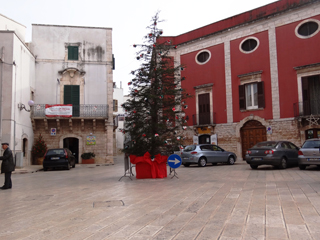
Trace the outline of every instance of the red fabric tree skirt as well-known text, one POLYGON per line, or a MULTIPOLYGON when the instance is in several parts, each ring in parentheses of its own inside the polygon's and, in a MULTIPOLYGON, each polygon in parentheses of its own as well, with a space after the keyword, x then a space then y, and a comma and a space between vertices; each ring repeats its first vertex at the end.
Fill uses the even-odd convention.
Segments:
POLYGON ((167 177, 167 169, 166 164, 168 157, 169 156, 163 156, 159 154, 154 156, 155 157, 154 161, 151 161, 151 156, 148 152, 144 154, 146 155, 140 157, 135 155, 130 155, 130 161, 131 163, 136 165, 136 177, 137 179, 150 178, 163 178, 167 177))

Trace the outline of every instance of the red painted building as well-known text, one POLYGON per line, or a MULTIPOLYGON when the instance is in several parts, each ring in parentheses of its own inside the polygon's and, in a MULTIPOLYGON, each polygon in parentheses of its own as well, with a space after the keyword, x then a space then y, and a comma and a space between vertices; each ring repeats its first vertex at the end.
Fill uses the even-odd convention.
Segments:
POLYGON ((177 65, 181 64, 186 67, 180 73, 185 79, 182 83, 182 87, 194 97, 187 100, 185 114, 189 117, 188 124, 192 130, 186 131, 186 144, 215 142, 224 148, 236 152, 240 159, 246 150, 259 141, 283 139, 290 140, 300 146, 306 138, 320 137, 320 126, 317 120, 320 114, 320 0, 281 0, 261 7, 174 37, 163 37, 163 40, 170 40, 178 47, 171 52, 177 65))

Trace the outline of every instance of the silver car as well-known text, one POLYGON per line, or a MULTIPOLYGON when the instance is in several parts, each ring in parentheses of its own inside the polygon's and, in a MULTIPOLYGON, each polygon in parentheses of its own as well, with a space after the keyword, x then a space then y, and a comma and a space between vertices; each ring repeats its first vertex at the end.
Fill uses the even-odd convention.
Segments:
POLYGON ((227 163, 231 165, 232 165, 236 162, 237 157, 235 153, 226 151, 216 145, 206 144, 200 144, 198 145, 189 145, 185 147, 181 154, 182 164, 186 167, 190 166, 190 164, 197 164, 202 167, 205 167, 207 163, 212 163, 212 165, 216 165, 218 163, 227 163))
POLYGON ((310 139, 306 140, 300 149, 298 153, 299 154, 298 158, 299 160, 299 168, 302 170, 304 170, 307 166, 312 165, 318 165, 316 166, 320 167, 320 138, 313 138, 315 139, 310 139))

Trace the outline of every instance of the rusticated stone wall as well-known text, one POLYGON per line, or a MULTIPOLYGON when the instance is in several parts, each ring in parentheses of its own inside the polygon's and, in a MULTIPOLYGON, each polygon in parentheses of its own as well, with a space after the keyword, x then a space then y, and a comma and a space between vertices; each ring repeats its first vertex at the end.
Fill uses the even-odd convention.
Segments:
POLYGON ((55 119, 51 119, 47 120, 47 125, 43 119, 37 119, 35 122, 35 129, 34 133, 35 141, 38 137, 40 133, 43 137, 45 142, 49 148, 59 148, 63 147, 63 139, 68 138, 77 138, 79 141, 79 163, 81 163, 81 154, 85 152, 94 152, 96 156, 95 159, 95 163, 100 164, 113 164, 113 125, 107 126, 104 119, 96 119, 95 124, 94 124, 92 119, 90 120, 84 120, 84 123, 82 124, 80 119, 73 119, 71 123, 68 119, 59 119, 59 125, 55 119), (89 136, 92 135, 96 137, 96 145, 87 145, 87 136, 89 136), (57 132, 55 136, 51 136, 50 128, 56 128, 57 132), (109 136, 108 131, 111 131, 111 140, 109 136))
MULTIPOLYGON (((273 133, 267 134, 267 140, 285 140, 289 141, 293 143, 299 147, 304 143, 305 137, 304 131, 300 131, 300 122, 297 120, 292 118, 288 119, 270 120, 265 120, 261 118, 254 116, 256 117, 249 117, 245 119, 238 123, 226 124, 218 124, 213 127, 209 135, 217 134, 218 145, 224 149, 228 151, 235 152, 239 160, 242 160, 242 151, 241 136, 240 132, 243 125, 248 121, 253 120, 260 121, 264 127, 271 127, 273 133)), ((186 145, 193 144, 193 136, 199 136, 202 134, 198 134, 196 130, 190 127, 185 133, 185 138, 182 144, 186 145)))

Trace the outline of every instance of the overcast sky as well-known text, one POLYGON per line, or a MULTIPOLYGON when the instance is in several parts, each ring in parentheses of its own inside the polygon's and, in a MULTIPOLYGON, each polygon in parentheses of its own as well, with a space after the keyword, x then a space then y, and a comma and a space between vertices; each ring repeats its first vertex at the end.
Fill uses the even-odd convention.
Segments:
POLYGON ((139 63, 136 59, 136 49, 132 47, 133 44, 142 43, 144 37, 147 33, 146 27, 150 24, 151 18, 159 11, 159 16, 164 22, 158 24, 159 28, 163 29, 163 36, 175 36, 201 27, 218 21, 276 1, 276 0, 200 0, 193 1, 187 0, 159 0, 157 1, 149 0, 61 0, 0 0, 0 13, 5 16, 14 20, 27 27, 27 32, 26 41, 31 42, 32 28, 31 24, 44 24, 100 27, 107 27, 113 29, 113 53, 116 59, 116 67, 114 71, 113 79, 120 88, 120 81, 124 90, 124 94, 128 94, 128 87, 127 83, 131 80, 130 71, 139 68, 139 63))

